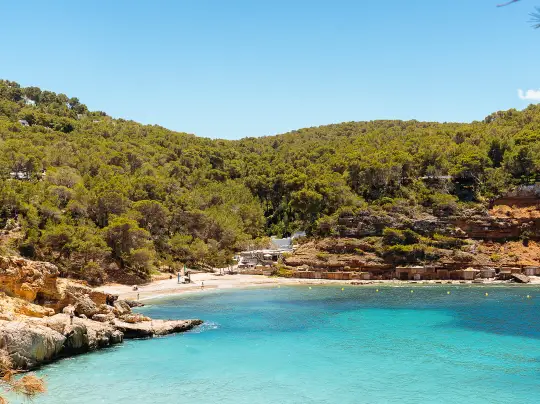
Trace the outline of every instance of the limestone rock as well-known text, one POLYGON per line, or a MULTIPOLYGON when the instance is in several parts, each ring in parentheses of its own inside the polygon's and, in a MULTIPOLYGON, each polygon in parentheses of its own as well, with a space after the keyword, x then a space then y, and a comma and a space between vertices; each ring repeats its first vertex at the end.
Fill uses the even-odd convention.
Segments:
POLYGON ((64 345, 66 337, 60 333, 52 329, 45 326, 27 322, 13 321, 0 321, 0 348, 6 349, 9 353, 15 367, 19 369, 30 369, 42 363, 50 361, 56 358, 60 353, 64 345))
POLYGON ((153 337, 154 335, 158 336, 187 331, 203 323, 201 320, 153 320, 136 323, 129 323, 116 319, 113 323, 117 330, 121 331, 126 339, 139 338, 146 338, 153 337))
POLYGON ((118 300, 114 302, 115 315, 121 315, 129 313, 131 313, 131 307, 127 301, 123 300, 118 300))
MULTIPOLYGON (((59 272, 57 267, 50 263, 34 261, 16 257, 0 257, 0 292, 4 292, 8 297, 15 297, 51 309, 55 312, 61 312, 64 307, 71 305, 75 307, 76 314, 83 314, 90 317, 100 311, 99 306, 106 306, 114 301, 114 296, 94 290, 82 282, 58 278, 59 272)), ((40 310, 27 306, 27 315, 41 317, 50 314, 50 310, 40 310)))
POLYGON ((154 331, 154 335, 158 335, 159 336, 174 333, 187 331, 203 323, 201 320, 152 320, 152 327, 154 331))
POLYGON ((72 305, 68 305, 62 309, 62 313, 70 315, 75 313, 75 307, 72 305))
POLYGON ((0 318, 6 320, 14 320, 18 317, 22 316, 37 317, 43 317, 53 315, 54 311, 51 309, 40 306, 19 298, 7 296, 4 292, 0 292, 0 318))
POLYGON ((88 295, 79 295, 75 304, 75 314, 79 315, 83 314, 90 318, 95 314, 99 312, 98 306, 92 301, 88 295))
POLYGON ((38 296, 38 293, 47 294, 47 292, 53 292, 56 288, 56 280, 59 274, 58 268, 54 265, 49 263, 30 261, 22 258, 14 257, 0 257, 0 290, 11 296, 18 297, 30 302, 34 302, 38 296))
MULTIPOLYGON (((67 348, 71 348, 75 349, 79 352, 91 351, 103 347, 122 342, 124 337, 114 329, 115 328, 108 324, 96 321, 74 317, 72 325, 70 316, 63 314, 58 314, 42 320, 45 325, 64 335, 71 339, 70 344, 67 348)), ((69 350, 63 354, 70 354, 77 353, 69 350)))
POLYGON ((95 314, 92 316, 92 320, 104 323, 110 322, 114 320, 115 318, 114 314, 110 313, 106 314, 97 313, 99 314, 95 314))
POLYGON ((133 324, 145 321, 148 321, 152 320, 148 317, 138 313, 125 313, 127 314, 120 315, 118 318, 122 321, 133 324))
POLYGON ((124 300, 131 308, 136 307, 144 307, 144 304, 140 302, 132 300, 124 300))

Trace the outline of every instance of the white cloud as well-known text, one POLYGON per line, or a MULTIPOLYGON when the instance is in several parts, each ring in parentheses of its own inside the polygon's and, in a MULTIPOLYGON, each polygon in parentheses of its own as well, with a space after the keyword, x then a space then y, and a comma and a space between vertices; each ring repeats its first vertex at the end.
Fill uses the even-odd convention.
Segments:
POLYGON ((540 101, 540 89, 536 90, 530 89, 525 92, 521 89, 518 90, 518 95, 520 99, 525 100, 536 101, 540 101))

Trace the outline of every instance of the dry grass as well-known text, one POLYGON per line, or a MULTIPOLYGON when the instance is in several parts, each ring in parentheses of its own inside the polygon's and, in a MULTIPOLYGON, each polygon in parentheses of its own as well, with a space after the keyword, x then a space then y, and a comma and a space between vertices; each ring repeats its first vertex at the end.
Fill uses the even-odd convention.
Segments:
POLYGON ((11 359, 8 353, 5 349, 0 349, 0 376, 4 382, 10 382, 15 372, 12 368, 13 366, 11 359))
MULTIPOLYGON (((0 374, 3 384, 7 390, 23 396, 28 399, 33 399, 36 395, 46 392, 46 387, 44 381, 36 376, 30 375, 26 375, 20 378, 14 378, 14 376, 17 372, 12 368, 13 364, 9 355, 5 349, 0 349, 0 374)), ((0 396, 0 404, 7 404, 7 400, 0 396)))
POLYGON ((46 392, 45 384, 43 380, 35 376, 31 375, 26 375, 15 381, 11 383, 11 390, 16 393, 24 396, 29 399, 34 397, 38 394, 46 392))
POLYGON ((540 211, 539 206, 515 207, 504 205, 498 205, 490 210, 490 214, 495 217, 500 218, 531 219, 540 218, 540 211))
POLYGON ((497 256, 496 264, 517 265, 527 265, 536 266, 540 265, 540 242, 530 241, 526 248, 521 241, 506 242, 508 243, 484 242, 478 243, 475 256, 475 260, 479 260, 483 257, 488 260, 493 261, 493 257, 497 256))

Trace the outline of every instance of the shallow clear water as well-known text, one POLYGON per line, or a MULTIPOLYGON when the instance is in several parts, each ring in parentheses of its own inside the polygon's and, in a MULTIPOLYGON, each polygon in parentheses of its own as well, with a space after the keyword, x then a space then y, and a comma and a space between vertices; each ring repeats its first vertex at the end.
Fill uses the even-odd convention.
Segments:
POLYGON ((219 292, 209 291, 202 294, 158 300, 140 311, 155 318, 201 318, 208 322, 200 329, 189 333, 148 340, 132 341, 106 350, 61 361, 44 368, 38 373, 46 377, 49 393, 34 402, 41 403, 231 403, 239 404, 282 403, 540 403, 540 289, 530 288, 446 286, 406 288, 381 287, 377 293, 375 288, 314 286, 300 286, 219 292))

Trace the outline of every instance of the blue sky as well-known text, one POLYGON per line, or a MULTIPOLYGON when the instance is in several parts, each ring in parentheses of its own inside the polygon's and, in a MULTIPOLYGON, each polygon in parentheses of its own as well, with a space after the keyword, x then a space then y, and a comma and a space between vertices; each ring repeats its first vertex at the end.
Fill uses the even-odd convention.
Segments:
POLYGON ((540 30, 534 31, 528 23, 528 14, 540 0, 524 0, 506 8, 495 8, 497 0, 361 0, 352 1, 282 0, 98 1, 9 1, 0 2, 3 16, 1 26, 0 77, 77 97, 91 109, 105 111, 110 115, 208 137, 233 138, 270 135, 304 127, 347 121, 382 119, 409 119, 445 121, 477 121, 497 110, 526 107, 530 101, 518 98, 518 88, 534 99, 540 85, 540 30))

